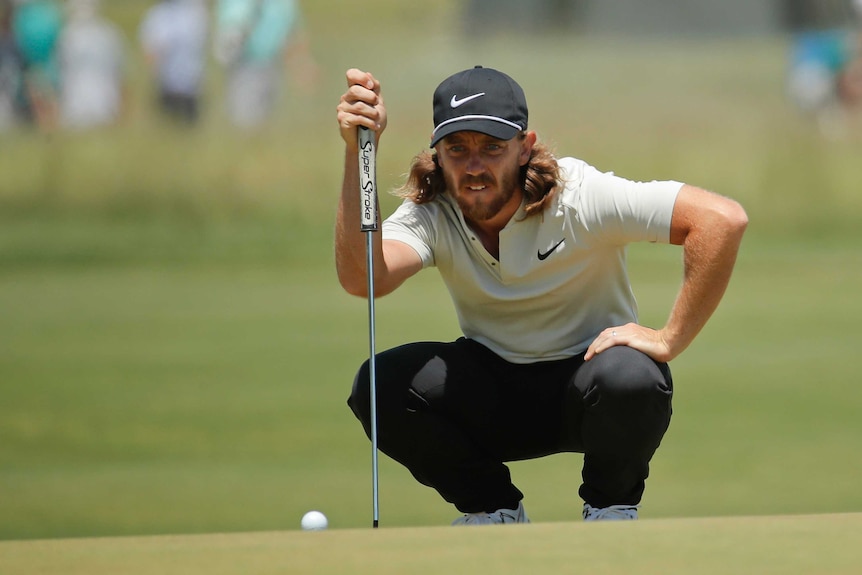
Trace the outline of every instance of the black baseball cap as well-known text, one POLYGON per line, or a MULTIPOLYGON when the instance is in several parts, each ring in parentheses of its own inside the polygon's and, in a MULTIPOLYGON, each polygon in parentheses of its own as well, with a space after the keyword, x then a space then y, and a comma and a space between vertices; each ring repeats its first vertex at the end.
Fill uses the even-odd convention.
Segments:
POLYGON ((508 140, 527 128, 528 110, 525 96, 521 87, 508 75, 493 69, 478 66, 456 73, 443 81, 436 89, 433 97, 434 129, 429 147, 433 147, 444 137, 458 131, 474 131, 483 133, 502 140, 508 140))

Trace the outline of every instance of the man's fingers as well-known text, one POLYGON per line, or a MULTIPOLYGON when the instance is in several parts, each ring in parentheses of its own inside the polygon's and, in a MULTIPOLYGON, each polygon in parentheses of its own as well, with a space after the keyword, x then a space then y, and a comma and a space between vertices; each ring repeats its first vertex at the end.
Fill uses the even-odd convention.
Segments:
POLYGON ((373 76, 372 74, 353 68, 347 71, 346 76, 347 84, 350 88, 355 85, 359 86, 371 91, 378 92, 379 90, 379 84, 373 76))
POLYGON ((338 108, 340 113, 351 114, 357 116, 365 116, 371 118, 377 122, 379 118, 379 111, 377 107, 382 104, 382 98, 378 93, 358 84, 351 84, 341 98, 338 108))
POLYGON ((374 93, 366 92, 357 96, 351 93, 345 94, 339 107, 340 110, 358 115, 373 115, 377 113, 376 107, 379 103, 379 99, 374 93))
POLYGON ((628 324, 625 326, 609 327, 601 332, 590 345, 585 355, 585 360, 589 360, 594 356, 612 347, 620 345, 628 345, 635 347, 632 343, 636 335, 632 328, 639 327, 632 324, 628 324))
POLYGON ((346 73, 348 88, 342 96, 337 108, 337 119, 343 138, 349 146, 353 145, 356 138, 355 131, 358 127, 365 127, 380 133, 386 126, 386 114, 383 98, 380 94, 380 83, 369 73, 352 67, 346 73))
POLYGON ((342 128, 348 129, 352 127, 363 126, 376 130, 380 128, 380 112, 375 108, 361 103, 359 104, 346 104, 339 107, 337 116, 339 124, 342 128))
POLYGON ((670 349, 660 331, 633 323, 622 326, 610 327, 602 331, 590 345, 585 355, 585 360, 589 360, 593 357, 615 346, 627 346, 646 354, 656 361, 665 362, 670 360, 670 349))

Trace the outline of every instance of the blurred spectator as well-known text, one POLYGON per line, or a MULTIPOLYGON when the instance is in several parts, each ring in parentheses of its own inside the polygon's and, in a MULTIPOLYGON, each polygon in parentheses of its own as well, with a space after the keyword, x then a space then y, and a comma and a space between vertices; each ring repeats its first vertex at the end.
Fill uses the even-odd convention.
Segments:
POLYGON ((0 133, 15 124, 22 113, 23 95, 23 65, 13 33, 13 0, 0 0, 0 133))
POLYGON ((862 0, 854 0, 854 6, 856 14, 857 26, 855 37, 855 45, 850 60, 840 75, 838 90, 840 98, 848 108, 862 106, 862 0))
MULTIPOLYGON (((816 18, 810 17, 797 24, 790 54, 790 66, 788 74, 788 92, 792 101, 799 109, 815 118, 822 133, 829 137, 840 136, 845 130, 846 112, 862 99, 862 57, 859 33, 846 25, 846 12, 841 22, 834 21, 819 23, 816 18)), ((862 0, 853 0, 858 12, 862 9, 862 0)), ((797 9, 807 5, 803 2, 797 2, 797 9)), ((808 7, 809 11, 813 10, 813 5, 808 7)))
POLYGON ((206 42, 208 30, 208 10, 204 0, 162 0, 147 12, 140 28, 140 39, 145 55, 156 79, 160 107, 168 116, 190 124, 196 122, 199 115, 200 97, 206 62, 206 42))
POLYGON ((256 128, 269 120, 282 80, 282 70, 286 63, 295 75, 295 82, 302 87, 311 89, 317 80, 317 67, 311 55, 300 8, 296 0, 217 0, 216 30, 214 46, 216 58, 227 70, 228 75, 226 88, 228 116, 234 125, 243 128, 256 128))
POLYGON ((849 44, 847 34, 841 30, 810 30, 798 33, 794 40, 791 55, 790 83, 789 87, 791 96, 796 104, 803 110, 816 112, 834 103, 836 96, 835 87, 836 78, 849 59, 849 44))
POLYGON ((62 14, 58 4, 52 0, 17 0, 17 6, 13 15, 13 30, 18 49, 23 62, 26 108, 28 115, 40 128, 49 130, 56 126, 58 114, 57 98, 59 85, 59 76, 57 60, 57 42, 62 26, 62 14))
POLYGON ((124 98, 124 57, 125 49, 121 35, 117 28, 99 15, 99 0, 67 0, 68 19, 60 39, 60 69, 61 75, 60 106, 61 124, 71 128, 86 128, 114 123, 121 114, 124 98))

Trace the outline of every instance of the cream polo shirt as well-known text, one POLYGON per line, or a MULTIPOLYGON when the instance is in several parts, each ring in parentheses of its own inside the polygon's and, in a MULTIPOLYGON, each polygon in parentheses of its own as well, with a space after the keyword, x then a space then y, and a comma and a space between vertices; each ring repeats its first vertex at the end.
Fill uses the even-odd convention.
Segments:
POLYGON ((523 206, 499 234, 499 261, 486 251, 467 225, 457 204, 447 195, 420 206, 407 199, 382 225, 382 238, 409 244, 420 256, 424 267, 436 266, 450 292, 463 334, 485 345, 512 364, 563 359, 583 352, 605 327, 637 321, 637 305, 626 271, 626 244, 641 241, 669 243, 672 210, 682 183, 673 181, 634 182, 602 172, 580 160, 567 157, 559 160, 564 187, 542 213, 525 218, 523 206))

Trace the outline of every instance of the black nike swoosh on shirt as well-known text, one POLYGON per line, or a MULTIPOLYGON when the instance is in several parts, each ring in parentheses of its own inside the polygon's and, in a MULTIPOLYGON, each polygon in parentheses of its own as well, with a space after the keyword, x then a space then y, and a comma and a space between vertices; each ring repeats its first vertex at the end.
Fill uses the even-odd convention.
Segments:
POLYGON ((565 237, 547 251, 543 253, 540 249, 537 252, 537 256, 540 261, 544 260, 552 254, 558 247, 564 243, 565 239, 565 237))

